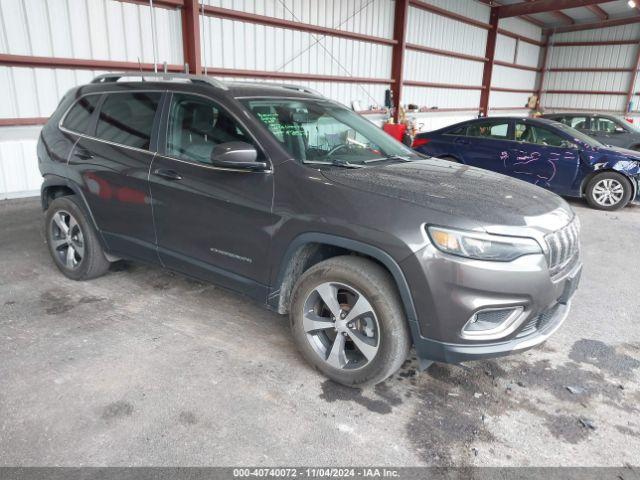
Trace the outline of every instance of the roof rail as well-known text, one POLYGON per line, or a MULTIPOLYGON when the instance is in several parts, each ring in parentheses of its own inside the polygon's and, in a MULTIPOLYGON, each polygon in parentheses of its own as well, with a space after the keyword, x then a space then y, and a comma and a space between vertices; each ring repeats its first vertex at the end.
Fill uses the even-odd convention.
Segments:
POLYGON ((296 90, 315 95, 320 96, 325 96, 321 94, 321 93, 314 89, 307 87, 298 85, 288 84, 278 84, 280 87, 296 90))
POLYGON ((147 78, 151 78, 157 81, 189 80, 193 83, 205 83, 217 88, 228 90, 228 87, 222 82, 212 77, 201 75, 196 75, 180 73, 150 72, 135 72, 108 73, 97 76, 91 81, 92 84, 99 83, 113 83, 123 78, 131 77, 134 78, 140 78, 142 82, 147 78))

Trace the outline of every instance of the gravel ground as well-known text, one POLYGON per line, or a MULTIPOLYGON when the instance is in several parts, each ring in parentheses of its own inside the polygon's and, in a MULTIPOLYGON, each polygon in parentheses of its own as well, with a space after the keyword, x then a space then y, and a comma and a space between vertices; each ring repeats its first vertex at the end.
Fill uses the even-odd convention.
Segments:
POLYGON ((350 390, 329 382, 304 363, 292 343, 287 318, 271 313, 237 295, 162 270, 133 263, 116 264, 107 276, 81 284, 66 279, 55 269, 43 242, 38 200, 0 201, 0 465, 124 466, 129 465, 374 465, 387 466, 453 465, 500 466, 620 466, 640 463, 640 316, 637 297, 640 280, 640 207, 634 206, 613 214, 590 210, 581 202, 572 203, 583 223, 584 273, 569 317, 564 326, 541 348, 511 357, 459 366, 435 365, 421 374, 412 358, 395 377, 371 390, 350 390))

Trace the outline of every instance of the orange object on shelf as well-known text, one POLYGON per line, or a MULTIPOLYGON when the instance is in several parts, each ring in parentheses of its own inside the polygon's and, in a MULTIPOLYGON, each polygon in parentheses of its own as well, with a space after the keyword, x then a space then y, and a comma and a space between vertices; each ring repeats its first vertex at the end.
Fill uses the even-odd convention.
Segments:
POLYGON ((397 140, 402 142, 405 133, 408 127, 404 124, 395 124, 387 123, 383 125, 383 130, 388 134, 397 140))

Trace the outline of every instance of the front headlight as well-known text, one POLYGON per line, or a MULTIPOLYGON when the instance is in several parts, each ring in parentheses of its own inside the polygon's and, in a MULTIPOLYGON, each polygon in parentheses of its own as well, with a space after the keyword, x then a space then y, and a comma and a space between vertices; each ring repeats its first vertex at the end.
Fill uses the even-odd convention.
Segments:
POLYGON ((542 253, 541 246, 532 238, 502 236, 466 231, 453 230, 434 226, 428 226, 427 231, 434 245, 442 252, 463 257, 480 260, 509 262, 524 255, 542 253))

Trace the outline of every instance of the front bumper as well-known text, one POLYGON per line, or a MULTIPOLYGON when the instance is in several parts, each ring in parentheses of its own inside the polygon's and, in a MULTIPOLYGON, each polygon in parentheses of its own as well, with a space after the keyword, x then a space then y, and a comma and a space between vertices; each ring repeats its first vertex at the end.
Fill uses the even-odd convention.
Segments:
POLYGON ((431 247, 427 247, 424 252, 403 264, 406 269, 414 268, 410 275, 417 275, 419 270, 425 283, 422 295, 412 291, 418 319, 410 321, 416 353, 420 359, 448 363, 455 363, 503 356, 527 350, 541 344, 557 331, 568 316, 571 300, 580 280, 582 265, 578 256, 568 271, 552 280, 543 255, 530 255, 509 263, 483 262, 461 259, 440 253, 431 247), (516 328, 503 338, 489 341, 476 341, 465 339, 462 334, 462 330, 467 321, 477 312, 487 308, 521 306, 525 308, 516 328))

